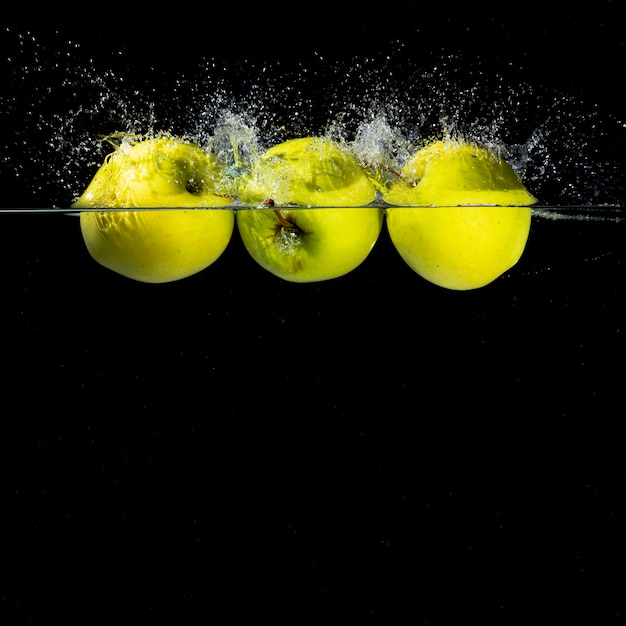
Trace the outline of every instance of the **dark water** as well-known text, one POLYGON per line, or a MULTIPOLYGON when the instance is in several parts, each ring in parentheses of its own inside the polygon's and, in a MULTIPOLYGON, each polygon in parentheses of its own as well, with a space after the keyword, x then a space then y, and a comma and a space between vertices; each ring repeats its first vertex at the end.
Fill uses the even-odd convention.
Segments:
MULTIPOLYGON (((623 584, 625 463, 620 443, 624 333, 624 223, 618 210, 602 220, 565 212, 565 218, 534 217, 528 246, 518 265, 486 288, 464 293, 443 290, 422 280, 399 259, 384 230, 369 258, 350 275, 324 283, 297 285, 279 280, 251 262, 237 235, 215 265, 187 279, 164 285, 139 284, 100 267, 86 254, 76 216, 0 214, 0 321, 5 332, 0 400, 3 452, 3 525, 0 608, 11 624, 150 622, 163 616, 175 623, 302 623, 311 616, 320 623, 444 624, 456 619, 533 625, 544 617, 583 616, 591 623, 619 623, 624 614, 623 584)), ((298 38, 291 27, 288 37, 256 15, 232 37, 210 45, 202 28, 188 23, 194 37, 171 34, 171 54, 141 30, 133 40, 120 26, 98 33, 7 30, 1 117, 3 207, 67 207, 103 156, 96 135, 117 130, 151 131, 168 127, 207 141, 226 126, 251 147, 294 135, 327 132, 353 138, 360 133, 396 131, 408 143, 451 127, 506 147, 544 204, 623 204, 622 117, 610 86, 624 73, 613 62, 620 47, 609 13, 593 31, 585 14, 500 21, 500 13, 440 18, 436 27, 405 12, 393 30, 381 17, 344 22, 314 19, 298 38), (599 75, 607 63, 614 67, 610 84, 599 75)))

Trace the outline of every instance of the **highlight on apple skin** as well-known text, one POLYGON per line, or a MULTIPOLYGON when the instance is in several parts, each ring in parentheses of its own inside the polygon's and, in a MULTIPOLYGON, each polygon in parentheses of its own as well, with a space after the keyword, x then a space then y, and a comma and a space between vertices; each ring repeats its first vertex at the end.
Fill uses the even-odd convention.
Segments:
POLYGON ((384 221, 384 209, 377 207, 365 207, 376 199, 377 191, 355 156, 339 142, 323 137, 304 137, 289 140, 271 147, 254 163, 242 187, 239 201, 254 208, 237 210, 236 219, 241 238, 249 254, 260 266, 286 281, 301 283, 321 281, 340 277, 352 271, 366 259, 378 238, 384 221))
POLYGON ((387 230, 396 249, 407 264, 422 277, 439 286, 455 290, 472 290, 491 283, 519 261, 527 244, 531 225, 531 205, 538 201, 528 190, 512 166, 499 155, 478 144, 456 140, 434 141, 418 151, 403 167, 397 180, 382 191, 383 199, 393 206, 386 209, 387 230))
POLYGON ((197 145, 171 135, 147 138, 123 136, 112 153, 108 155, 81 196, 71 206, 80 209, 80 228, 88 252, 101 265, 124 276, 141 282, 160 283, 175 281, 192 275, 206 268, 219 258, 230 242, 235 224, 234 210, 227 208, 203 209, 207 207, 228 207, 233 199, 213 193, 220 173, 217 163, 197 145), (103 212, 96 209, 116 209, 103 212))

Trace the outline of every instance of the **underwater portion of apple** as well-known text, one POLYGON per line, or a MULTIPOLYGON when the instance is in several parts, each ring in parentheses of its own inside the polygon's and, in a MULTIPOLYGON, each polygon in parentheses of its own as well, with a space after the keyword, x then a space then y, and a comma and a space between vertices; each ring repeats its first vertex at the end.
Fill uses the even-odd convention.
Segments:
POLYGON ((175 137, 163 137, 135 140, 126 137, 105 160, 88 186, 72 207, 80 209, 80 227, 87 248, 91 256, 103 266, 132 279, 150 283, 169 282, 190 276, 209 266, 223 253, 231 239, 235 223, 234 210, 227 208, 233 200, 213 193, 219 170, 215 162, 198 146, 175 137), (100 211, 93 209, 135 209, 141 210, 122 210, 100 211))
POLYGON ((387 203, 398 205, 386 209, 387 227, 391 240, 401 256, 413 270, 432 283, 449 289, 466 290, 482 287, 492 282, 519 261, 527 243, 531 224, 531 205, 538 201, 526 189, 517 173, 502 157, 474 144, 455 141, 437 141, 420 150, 404 165, 399 179, 382 194, 387 203))
POLYGON ((387 214, 387 228, 394 245, 407 264, 422 277, 439 286, 455 290, 468 290, 482 287, 492 282, 517 263, 525 249, 531 225, 531 209, 527 207, 468 207, 400 207, 389 210, 387 214))
POLYGON ((240 195, 241 202, 254 208, 237 210, 236 219, 241 238, 250 256, 264 268, 284 280, 303 283, 327 280, 345 275, 361 264, 370 253, 380 234, 384 218, 383 208, 364 207, 376 199, 376 190, 354 155, 337 142, 326 138, 307 137, 288 140, 267 150, 253 166, 240 195))

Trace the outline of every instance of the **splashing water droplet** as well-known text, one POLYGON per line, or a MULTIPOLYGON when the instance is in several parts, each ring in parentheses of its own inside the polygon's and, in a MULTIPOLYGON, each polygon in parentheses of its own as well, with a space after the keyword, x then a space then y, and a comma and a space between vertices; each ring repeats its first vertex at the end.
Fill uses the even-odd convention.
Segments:
POLYGON ((207 60, 189 68, 187 75, 154 68, 137 76, 121 54, 109 66, 78 58, 77 45, 69 41, 46 44, 27 34, 6 32, 1 36, 14 38, 15 55, 2 60, 7 85, 6 95, 0 95, 2 135, 2 167, 10 173, 20 205, 67 206, 80 194, 111 147, 101 138, 119 132, 149 136, 164 132, 179 135, 213 151, 224 164, 227 186, 267 147, 296 136, 325 135, 350 143, 362 162, 391 167, 403 162, 414 150, 433 137, 458 136, 477 141, 501 153, 524 179, 526 186, 545 204, 606 204, 622 202, 622 161, 617 151, 625 136, 624 123, 573 97, 509 79, 485 69, 478 58, 469 63, 459 54, 416 60, 398 45, 394 53, 334 62, 315 55, 295 68, 225 63, 207 60))

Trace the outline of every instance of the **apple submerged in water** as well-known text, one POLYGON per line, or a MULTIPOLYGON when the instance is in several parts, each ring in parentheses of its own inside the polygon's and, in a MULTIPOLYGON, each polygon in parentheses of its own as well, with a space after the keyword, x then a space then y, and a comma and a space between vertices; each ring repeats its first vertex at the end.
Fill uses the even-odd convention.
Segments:
POLYGON ((473 143, 449 140, 434 142, 419 151, 404 166, 397 181, 382 193, 384 200, 397 206, 387 209, 386 218, 389 235, 400 255, 414 271, 434 284, 454 290, 467 290, 482 287, 492 282, 519 261, 527 243, 531 222, 531 205, 538 201, 526 189, 517 173, 501 156, 473 143))
POLYGON ((71 207, 83 209, 80 215, 81 232, 90 255, 103 266, 127 277, 143 282, 160 283, 178 280, 199 272, 213 263, 225 250, 232 236, 235 221, 233 209, 224 208, 205 209, 201 207, 227 207, 232 200, 213 193, 219 170, 215 162, 198 146, 175 137, 165 136, 135 141, 125 138, 106 159, 84 192, 71 207), (119 209, 134 208, 159 210, 95 211, 100 208, 119 209))
POLYGON ((238 228, 243 242, 251 257, 265 269, 284 280, 303 283, 327 280, 345 275, 361 264, 370 253, 380 234, 384 217, 383 209, 365 207, 376 199, 376 190, 355 156, 338 142, 323 137, 306 137, 288 140, 269 149, 254 164, 240 196, 241 202, 254 208, 238 210, 236 216, 238 228))

